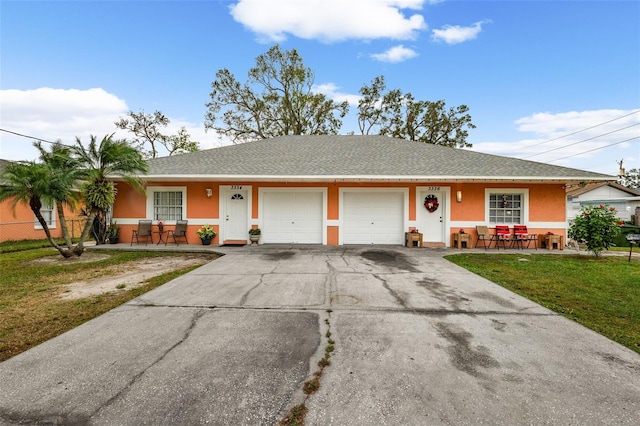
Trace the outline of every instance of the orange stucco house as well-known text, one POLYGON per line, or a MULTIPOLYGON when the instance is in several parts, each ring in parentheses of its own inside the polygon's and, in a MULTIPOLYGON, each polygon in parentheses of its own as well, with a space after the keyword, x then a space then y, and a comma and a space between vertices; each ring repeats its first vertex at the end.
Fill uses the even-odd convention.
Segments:
POLYGON ((404 244, 406 232, 416 229, 420 231, 425 246, 452 246, 454 234, 463 229, 475 238, 476 225, 486 226, 524 224, 533 232, 566 235, 566 184, 614 180, 613 176, 522 160, 379 136, 312 136, 287 136, 150 160, 146 194, 141 194, 117 179, 118 193, 113 212, 114 218, 122 228, 121 242, 128 242, 140 219, 162 220, 169 228, 179 219, 188 220, 188 241, 199 245, 196 230, 203 224, 213 225, 218 234, 212 244, 242 243, 248 241, 248 229, 258 227, 262 230, 261 243, 345 245, 350 244, 404 244))

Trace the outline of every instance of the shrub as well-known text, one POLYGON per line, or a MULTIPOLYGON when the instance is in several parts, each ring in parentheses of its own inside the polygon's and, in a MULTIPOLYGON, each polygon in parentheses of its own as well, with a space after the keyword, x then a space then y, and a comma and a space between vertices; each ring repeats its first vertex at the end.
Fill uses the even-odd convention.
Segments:
POLYGON ((615 208, 601 204, 595 205, 583 206, 580 212, 576 218, 572 220, 568 232, 568 237, 586 245, 588 251, 592 251, 596 257, 599 256, 601 251, 609 249, 609 247, 614 246, 614 240, 620 232, 620 226, 624 223, 617 217, 615 208))

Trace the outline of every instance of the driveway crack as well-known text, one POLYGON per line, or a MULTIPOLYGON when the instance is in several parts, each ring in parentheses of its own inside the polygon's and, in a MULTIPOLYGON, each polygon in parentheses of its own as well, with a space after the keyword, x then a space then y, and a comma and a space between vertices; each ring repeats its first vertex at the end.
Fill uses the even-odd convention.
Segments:
POLYGON ((199 319, 203 316, 206 311, 204 310, 198 310, 193 314, 189 326, 185 331, 181 339, 169 348, 154 361, 141 371, 132 377, 130 381, 118 392, 89 415, 89 418, 92 418, 98 414, 101 410, 110 406, 111 405, 122 396, 128 392, 131 388, 141 377, 145 375, 147 371, 159 363, 166 358, 168 354, 181 345, 187 340, 194 329, 199 319))
POLYGON ((258 287, 262 285, 264 280, 265 274, 261 274, 259 282, 254 286, 249 289, 242 297, 239 303, 240 306, 243 306, 246 302, 251 292, 257 288, 258 287))
POLYGON ((394 298, 403 308, 407 308, 408 307, 405 300, 401 297, 399 293, 392 289, 388 284, 387 280, 383 278, 379 275, 377 274, 373 274, 373 278, 374 277, 380 281, 381 281, 383 286, 394 298))
POLYGON ((329 300, 328 301, 329 306, 332 306, 333 299, 337 292, 337 270, 331 263, 330 258, 327 258, 326 261, 328 272, 325 283, 325 300, 329 300))

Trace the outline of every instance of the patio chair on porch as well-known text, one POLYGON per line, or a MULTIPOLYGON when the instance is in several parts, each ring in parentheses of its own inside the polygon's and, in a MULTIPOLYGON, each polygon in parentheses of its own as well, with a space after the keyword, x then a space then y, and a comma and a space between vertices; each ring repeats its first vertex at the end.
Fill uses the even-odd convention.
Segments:
POLYGON ((153 243, 152 232, 152 220, 140 220, 138 224, 138 228, 133 230, 132 233, 131 245, 133 245, 134 239, 137 244, 140 244, 140 239, 143 238, 146 246, 149 240, 153 243))
POLYGON ((477 233, 478 235, 474 248, 477 248, 480 241, 482 241, 484 246, 485 250, 489 247, 491 246, 492 238, 492 236, 487 226, 476 226, 477 233))
POLYGON ((511 248, 512 242, 511 231, 507 225, 496 225, 495 227, 496 231, 495 235, 492 236, 492 238, 495 242, 495 248, 499 250, 499 244, 502 243, 505 250, 507 249, 507 242, 511 248))
POLYGON ((184 242, 188 244, 187 236, 186 236, 188 220, 177 220, 175 229, 167 231, 167 237, 165 243, 165 247, 171 237, 174 243, 178 245, 180 239, 184 239, 184 242))
POLYGON ((530 245, 533 242, 537 251, 537 243, 538 239, 537 234, 530 234, 526 225, 514 225, 514 232, 512 245, 516 245, 524 249, 524 243, 527 242, 527 249, 530 245))

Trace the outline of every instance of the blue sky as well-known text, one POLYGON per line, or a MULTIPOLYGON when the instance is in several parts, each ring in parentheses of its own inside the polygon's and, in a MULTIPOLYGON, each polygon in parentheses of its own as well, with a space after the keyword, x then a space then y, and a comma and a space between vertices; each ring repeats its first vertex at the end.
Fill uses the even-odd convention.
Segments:
MULTIPOLYGON (((218 69, 227 68, 243 83, 256 57, 278 42, 284 50, 296 48, 315 75, 316 89, 337 100, 350 99, 352 113, 344 120, 341 134, 357 130, 355 115, 359 88, 384 74, 388 88, 398 88, 422 100, 444 99, 449 106, 468 104, 476 129, 469 131, 473 150, 612 174, 617 174, 617 162, 624 158, 625 169, 640 168, 640 1, 457 1, 397 0, 64 1, 0 1, 0 128, 50 141, 60 139, 66 143, 116 132, 114 122, 130 110, 152 112, 159 109, 172 120, 170 132, 184 126, 204 150, 224 144, 214 133, 204 133, 203 122, 212 82, 218 69)), ((36 159, 31 140, 0 131, 0 158, 12 160, 36 159)))

